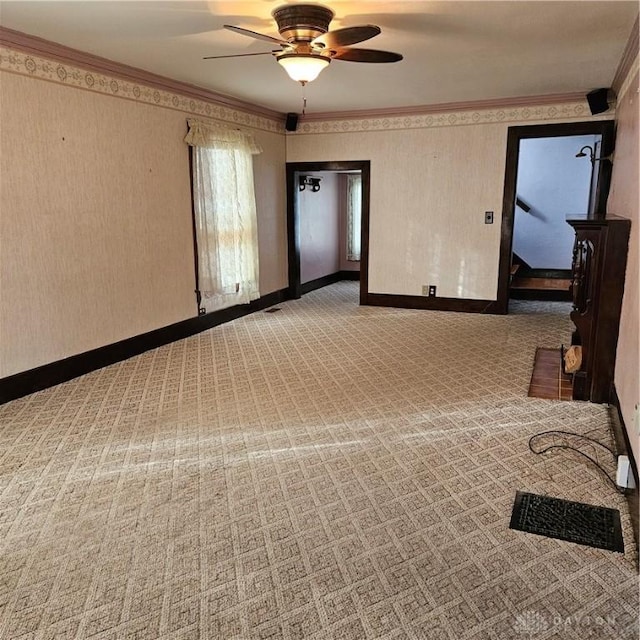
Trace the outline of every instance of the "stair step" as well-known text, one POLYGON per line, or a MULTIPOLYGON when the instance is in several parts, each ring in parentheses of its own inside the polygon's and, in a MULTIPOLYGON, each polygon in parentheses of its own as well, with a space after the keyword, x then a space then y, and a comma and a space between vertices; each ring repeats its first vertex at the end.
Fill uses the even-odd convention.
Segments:
POLYGON ((568 291, 572 280, 566 279, 537 278, 515 277, 510 285, 512 289, 548 290, 559 291, 568 291))

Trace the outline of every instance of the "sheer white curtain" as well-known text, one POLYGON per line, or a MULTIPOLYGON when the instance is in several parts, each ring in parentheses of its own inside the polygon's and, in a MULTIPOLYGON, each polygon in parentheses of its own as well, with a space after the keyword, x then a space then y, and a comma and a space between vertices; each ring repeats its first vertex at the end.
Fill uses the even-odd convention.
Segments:
POLYGON ((189 132, 184 140, 193 147, 193 191, 199 280, 200 304, 207 312, 249 302, 259 297, 259 272, 257 222, 253 176, 252 155, 261 152, 248 133, 189 119, 189 132))
POLYGON ((347 260, 352 261, 360 261, 361 257, 361 216, 362 194, 362 184, 361 175, 352 174, 347 176, 347 260))

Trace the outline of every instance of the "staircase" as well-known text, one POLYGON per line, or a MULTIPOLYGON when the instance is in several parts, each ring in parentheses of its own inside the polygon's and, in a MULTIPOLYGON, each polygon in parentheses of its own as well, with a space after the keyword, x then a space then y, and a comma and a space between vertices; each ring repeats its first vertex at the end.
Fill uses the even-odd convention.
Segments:
POLYGON ((511 270, 510 291, 510 299, 554 301, 568 301, 572 300, 570 291, 571 279, 571 270, 555 270, 533 269, 514 253, 511 270))

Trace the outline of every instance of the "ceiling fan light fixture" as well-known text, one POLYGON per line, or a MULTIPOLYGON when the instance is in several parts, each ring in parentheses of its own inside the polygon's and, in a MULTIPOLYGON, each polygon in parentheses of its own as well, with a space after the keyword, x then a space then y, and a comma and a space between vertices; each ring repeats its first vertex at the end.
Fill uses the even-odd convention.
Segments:
POLYGON ((287 53, 280 55, 277 58, 278 63, 283 67, 292 80, 299 82, 303 85, 316 79, 321 72, 328 66, 331 60, 324 56, 315 54, 299 53, 287 53))

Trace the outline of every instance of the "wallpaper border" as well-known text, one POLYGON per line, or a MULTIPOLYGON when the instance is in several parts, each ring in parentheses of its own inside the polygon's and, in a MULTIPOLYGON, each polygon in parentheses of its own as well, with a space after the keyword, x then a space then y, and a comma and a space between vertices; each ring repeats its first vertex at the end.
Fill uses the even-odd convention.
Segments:
POLYGON ((504 122, 515 123, 582 120, 607 120, 615 117, 615 109, 611 108, 606 113, 592 116, 586 101, 546 105, 480 109, 461 109, 449 112, 395 116, 356 118, 333 120, 302 121, 295 133, 289 131, 286 135, 305 135, 402 130, 499 123, 504 122))
POLYGON ((261 116, 210 101, 183 95, 177 92, 154 88, 143 83, 128 80, 92 70, 83 69, 72 64, 54 61, 45 57, 19 51, 6 46, 0 46, 0 71, 3 71, 110 96, 206 117, 247 127, 275 133, 284 133, 284 122, 278 119, 261 116))
MULTIPOLYGON (((80 89, 200 116, 255 129, 280 134, 285 133, 283 119, 252 113, 236 107, 182 93, 178 90, 162 89, 140 81, 123 78, 110 73, 86 68, 64 61, 58 61, 44 55, 21 51, 6 45, 0 45, 0 70, 80 89)), ((586 99, 543 104, 525 104, 484 107, 470 103, 468 107, 459 104, 457 109, 449 109, 442 105, 442 111, 438 111, 438 105, 425 106, 423 114, 418 109, 411 113, 386 113, 377 115, 372 112, 341 117, 321 116, 317 119, 311 114, 306 122, 303 115, 296 132, 286 132, 287 135, 307 135, 418 129, 498 123, 503 122, 514 123, 612 119, 615 115, 614 107, 602 115, 591 116, 586 99)))

